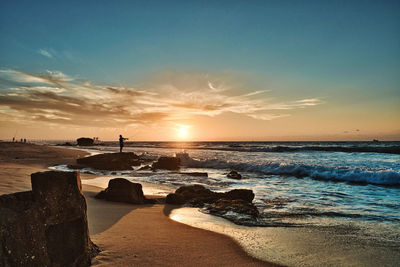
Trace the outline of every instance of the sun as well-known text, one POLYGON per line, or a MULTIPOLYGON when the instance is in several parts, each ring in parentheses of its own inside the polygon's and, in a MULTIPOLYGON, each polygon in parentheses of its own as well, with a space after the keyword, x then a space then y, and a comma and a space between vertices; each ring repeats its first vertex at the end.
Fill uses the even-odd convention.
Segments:
POLYGON ((184 138, 186 138, 188 133, 187 130, 187 126, 181 126, 178 131, 178 133, 179 137, 183 139, 184 138))

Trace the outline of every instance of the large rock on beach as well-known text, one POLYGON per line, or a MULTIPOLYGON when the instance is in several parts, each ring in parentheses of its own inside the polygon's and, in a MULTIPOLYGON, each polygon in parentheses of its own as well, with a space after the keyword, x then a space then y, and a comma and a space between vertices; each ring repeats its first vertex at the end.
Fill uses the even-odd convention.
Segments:
POLYGON ((254 194, 252 190, 244 189, 237 189, 229 191, 224 193, 214 192, 208 189, 201 185, 191 185, 189 186, 183 186, 179 188, 173 193, 172 193, 167 196, 166 203, 173 204, 181 204, 188 203, 201 206, 205 203, 214 203, 219 199, 223 199, 232 200, 239 199, 249 203, 251 203, 254 198, 254 194), (180 200, 175 202, 174 200, 180 200))
MULTIPOLYGON (((192 185, 190 186, 183 186, 179 188, 175 191, 175 194, 178 195, 178 199, 182 199, 185 201, 182 203, 169 203, 171 204, 180 204, 189 203, 193 205, 194 206, 200 206, 200 207, 204 205, 204 203, 211 203, 215 201, 220 193, 216 193, 211 191, 212 190, 207 189, 203 186, 199 185, 192 185)), ((169 204, 168 199, 171 199, 171 195, 169 198, 168 197, 170 194, 167 197, 166 202, 169 204)))
POLYGON ((252 190, 244 189, 235 189, 224 193, 223 198, 233 200, 238 200, 238 199, 251 203, 253 200, 255 196, 252 190))
POLYGON ((50 171, 31 174, 32 191, 22 192, 0 196, 0 266, 90 266, 91 258, 98 253, 98 248, 90 241, 88 230, 86 201, 82 191, 79 173, 71 172, 50 171))
MULTIPOLYGON (((132 170, 132 166, 140 166, 141 162, 140 158, 132 152, 125 152, 121 153, 106 153, 77 159, 77 164, 86 167, 88 167, 99 170, 107 170, 111 171, 122 170, 132 170)), ((74 166, 77 167, 79 166, 74 166)))
POLYGON ((95 197, 99 199, 104 199, 109 201, 124 202, 134 204, 148 204, 155 202, 151 199, 147 199, 144 195, 142 189, 142 185, 138 183, 133 183, 123 178, 114 178, 109 181, 107 188, 96 195, 95 197))
POLYGON ((155 169, 162 169, 171 170, 175 170, 179 169, 180 165, 180 159, 176 157, 160 157, 156 163, 155 161, 152 165, 152 168, 155 169))
POLYGON ((80 137, 82 138, 78 138, 77 141, 77 145, 80 146, 92 146, 94 143, 94 139, 90 138, 80 137))
POLYGON ((252 202, 255 196, 252 190, 242 189, 235 189, 224 193, 214 192, 200 185, 192 185, 190 186, 183 186, 179 188, 173 193, 168 194, 166 198, 166 203, 171 204, 180 205, 184 204, 196 207, 204 207, 206 211, 212 214, 226 218, 238 224, 249 225, 255 225, 255 220, 259 214, 257 208, 252 202))

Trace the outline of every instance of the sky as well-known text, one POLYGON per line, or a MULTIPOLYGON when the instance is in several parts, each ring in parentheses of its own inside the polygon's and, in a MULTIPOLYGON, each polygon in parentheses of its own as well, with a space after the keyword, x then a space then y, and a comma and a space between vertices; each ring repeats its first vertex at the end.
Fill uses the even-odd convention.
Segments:
POLYGON ((0 6, 0 139, 7 140, 13 138, 71 140, 83 136, 98 137, 102 140, 117 140, 119 133, 135 141, 194 141, 373 140, 400 140, 400 15, 400 1, 223 1, 34 1, 2 0, 0 6))

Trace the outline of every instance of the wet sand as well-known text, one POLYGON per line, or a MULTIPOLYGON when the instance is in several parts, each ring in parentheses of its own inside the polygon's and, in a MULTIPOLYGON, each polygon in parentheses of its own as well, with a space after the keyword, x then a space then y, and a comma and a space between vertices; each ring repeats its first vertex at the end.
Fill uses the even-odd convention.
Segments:
MULTIPOLYGON (((88 203, 88 219, 91 238, 102 250, 100 254, 93 259, 93 266, 236 266, 273 266, 275 265, 252 258, 236 243, 229 237, 209 231, 191 227, 171 220, 167 216, 173 207, 168 205, 135 205, 97 200, 93 196, 102 189, 94 186, 84 185, 83 189, 88 203)), ((0 194, 4 194, 30 190, 30 173, 47 170, 50 165, 74 163, 75 159, 86 155, 87 153, 78 150, 16 143, 0 143, 0 194)), ((82 174, 80 179, 90 179, 96 176, 86 174, 82 174)))

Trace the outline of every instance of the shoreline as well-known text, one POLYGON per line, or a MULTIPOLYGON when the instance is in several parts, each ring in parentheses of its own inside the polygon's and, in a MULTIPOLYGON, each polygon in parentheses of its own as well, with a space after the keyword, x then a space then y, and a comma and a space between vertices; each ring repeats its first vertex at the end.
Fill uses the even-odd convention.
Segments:
MULTIPOLYGON (((87 200, 89 228, 93 242, 99 246, 102 251, 93 259, 92 266, 106 266, 110 265, 121 266, 136 264, 142 266, 162 265, 167 266, 190 266, 194 264, 199 266, 214 265, 225 266, 229 265, 238 266, 279 266, 274 264, 256 259, 248 255, 234 240, 227 236, 213 232, 193 227, 171 220, 167 214, 171 208, 162 204, 148 205, 138 205, 110 202, 94 199, 94 195, 98 192, 99 187, 83 185, 83 190, 87 200)), ((34 172, 45 171, 51 166, 56 165, 74 163, 75 159, 90 154, 81 150, 61 148, 53 146, 0 142, 0 194, 5 194, 30 190, 30 174, 34 172)), ((82 180, 95 178, 95 175, 81 174, 82 180)))

